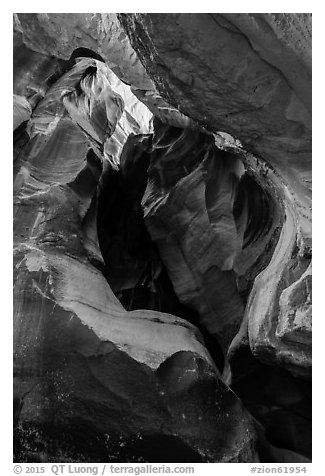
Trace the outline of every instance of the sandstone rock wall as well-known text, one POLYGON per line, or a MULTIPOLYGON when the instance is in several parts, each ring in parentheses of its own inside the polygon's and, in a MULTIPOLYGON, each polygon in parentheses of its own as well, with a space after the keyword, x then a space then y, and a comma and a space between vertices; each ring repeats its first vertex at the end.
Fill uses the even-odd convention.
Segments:
POLYGON ((306 376, 310 371, 310 322, 310 287, 306 288, 304 273, 310 276, 311 238, 311 126, 310 105, 311 83, 311 14, 120 14, 119 17, 143 63, 162 96, 173 105, 211 131, 225 131, 241 141, 244 147, 259 157, 269 167, 275 172, 278 189, 285 203, 285 220, 274 258, 268 267, 256 281, 246 311, 249 322, 249 339, 253 354, 265 361, 274 361, 306 376), (293 302, 291 285, 308 297, 303 306, 293 302), (305 316, 303 325, 301 320, 302 312, 305 316), (297 337, 302 333, 304 338, 297 337))
POLYGON ((15 200, 14 223, 14 367, 15 453, 17 461, 165 461, 200 462, 305 461, 310 455, 311 288, 311 14, 14 14, 14 177, 15 200))
POLYGON ((126 108, 111 79, 113 74, 93 59, 81 59, 50 88, 34 110, 30 122, 30 140, 22 149, 18 162, 20 167, 15 180, 15 245, 14 260, 15 280, 14 303, 14 391, 16 406, 16 458, 26 461, 88 460, 96 461, 171 460, 173 443, 178 445, 185 460, 207 461, 241 461, 258 459, 255 447, 255 432, 251 418, 235 395, 218 379, 218 373, 197 329, 187 321, 168 314, 145 310, 126 311, 111 290, 102 272, 103 263, 96 234, 96 212, 97 188, 103 168, 116 166, 113 159, 119 150, 114 144, 122 144, 131 131, 148 132, 148 125, 141 111, 141 105, 129 101, 126 108), (224 436, 234 424, 237 430, 225 440, 224 436), (156 439, 158 447, 152 454, 151 438, 156 439), (161 441, 166 441, 167 449, 161 449, 161 441), (216 411, 216 402, 222 406, 222 411, 216 411))

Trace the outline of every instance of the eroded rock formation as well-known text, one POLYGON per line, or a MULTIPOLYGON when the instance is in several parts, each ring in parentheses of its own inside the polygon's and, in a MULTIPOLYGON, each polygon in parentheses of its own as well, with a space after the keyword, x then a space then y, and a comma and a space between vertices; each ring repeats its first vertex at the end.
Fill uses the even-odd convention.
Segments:
POLYGON ((247 311, 248 315, 250 343, 253 352, 257 357, 268 361, 273 360, 293 368, 297 362, 302 373, 306 373, 310 364, 310 352, 300 341, 309 342, 310 322, 308 317, 301 322, 301 313, 308 316, 308 298, 304 300, 304 304, 294 303, 293 293, 299 289, 301 294, 310 296, 307 284, 310 274, 309 265, 311 244, 310 200, 311 160, 311 126, 310 105, 311 83, 311 16, 304 14, 299 15, 273 14, 205 14, 201 15, 185 14, 140 14, 126 15, 120 14, 120 18, 142 60, 161 93, 173 104, 178 106, 180 110, 212 131, 223 130, 241 140, 245 147, 263 159, 279 176, 280 183, 278 188, 285 196, 286 218, 278 246, 271 265, 256 281, 247 311))
POLYGON ((311 296, 310 128, 310 17, 306 14, 16 14, 14 18, 14 181, 15 197, 14 232, 14 351, 15 457, 18 461, 201 461, 205 462, 304 461, 310 457, 311 296))

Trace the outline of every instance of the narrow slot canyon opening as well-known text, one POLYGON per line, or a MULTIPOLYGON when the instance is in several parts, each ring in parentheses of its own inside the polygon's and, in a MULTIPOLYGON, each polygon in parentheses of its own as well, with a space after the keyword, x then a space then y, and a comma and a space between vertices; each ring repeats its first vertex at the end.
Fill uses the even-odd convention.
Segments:
MULTIPOLYGON (((239 272, 224 270, 214 276, 214 294, 222 293, 225 286, 223 279, 229 280, 230 271, 234 276, 233 292, 236 300, 242 302, 241 318, 256 275, 267 265, 277 241, 271 239, 275 226, 272 220, 272 212, 276 206, 272 198, 244 169, 244 165, 234 153, 219 150, 212 146, 210 135, 201 133, 190 144, 191 152, 187 143, 189 131, 164 125, 154 118, 154 134, 129 136, 122 150, 118 170, 106 165, 100 180, 98 195, 97 226, 98 240, 105 265, 103 272, 111 288, 126 310, 147 309, 171 314, 183 318, 198 327, 204 339, 205 344, 221 374, 224 369, 227 357, 218 334, 210 331, 210 327, 200 317, 200 308, 193 303, 180 299, 173 284, 173 272, 168 267, 168 263, 162 258, 159 240, 155 240, 145 219, 144 200, 153 181, 161 181, 163 189, 168 189, 171 183, 176 188, 182 180, 201 167, 208 154, 213 153, 209 167, 215 167, 206 184, 205 203, 198 203, 197 213, 204 212, 203 205, 207 210, 210 225, 216 236, 224 234, 224 224, 218 229, 223 212, 228 214, 226 226, 232 220, 232 239, 236 244, 233 260, 233 269, 238 265, 239 272), (267 257, 259 260, 259 256, 266 248, 270 248, 267 257), (184 166, 184 152, 190 157, 184 166), (241 257, 242 249, 247 256, 241 257), (168 169, 163 162, 168 161, 168 169)), ((215 309, 215 320, 218 320, 218 309, 215 309)))
MULTIPOLYGON (((153 181, 160 182, 163 193, 171 184, 177 188, 191 173, 195 175, 198 165, 209 149, 205 146, 192 161, 184 165, 182 144, 188 154, 187 131, 160 125, 155 118, 155 135, 130 137, 122 151, 119 171, 107 168, 101 180, 98 210, 98 233, 101 249, 106 265, 106 278, 115 293, 127 310, 148 309, 174 314, 194 324, 201 332, 206 347, 220 372, 224 370, 228 358, 225 354, 219 339, 202 320, 198 309, 190 303, 182 303, 177 295, 168 269, 163 261, 159 239, 154 241, 148 230, 144 215, 145 196, 153 181), (164 160, 169 161, 168 153, 173 159, 164 169, 164 160), (158 156, 154 154, 156 149, 165 151, 158 156)), ((210 173, 204 202, 198 203, 199 213, 204 213, 203 204, 208 209, 209 223, 218 222, 218 213, 227 209, 223 201, 225 197, 230 201, 237 239, 240 243, 233 264, 236 281, 236 290, 243 304, 242 317, 256 276, 268 266, 279 238, 283 216, 281 201, 276 200, 272 183, 266 180, 263 188, 263 175, 258 173, 256 178, 251 171, 243 171, 244 165, 231 153, 218 151, 213 160, 220 160, 219 165, 213 164, 214 170, 210 173)), ((265 462, 280 461, 285 457, 300 461, 300 456, 310 458, 310 387, 308 383, 294 377, 288 371, 263 364, 254 358, 248 344, 243 355, 240 347, 230 362, 231 367, 241 360, 241 366, 248 365, 243 374, 234 367, 236 379, 231 387, 263 428, 263 436, 260 440, 262 458, 265 462)), ((219 272, 218 278, 222 281, 224 274, 219 272)), ((215 293, 219 292, 216 282, 215 293)), ((220 233, 225 231, 221 226, 220 233)))
MULTIPOLYGON (((251 460, 261 457, 262 462, 302 461, 311 457, 310 418, 311 389, 308 381, 294 376, 280 364, 268 365, 254 356, 245 316, 256 277, 270 264, 288 216, 282 183, 262 159, 253 157, 232 136, 232 145, 219 148, 214 134, 208 132, 159 98, 147 108, 156 92, 137 89, 118 79, 99 54, 85 47, 75 48, 68 60, 44 57, 39 68, 42 78, 42 86, 35 80, 26 95, 31 115, 14 130, 14 171, 18 174, 16 235, 19 254, 15 271, 20 278, 16 287, 18 348, 17 394, 15 423, 18 457, 34 458, 48 450, 37 440, 54 437, 53 455, 60 435, 68 427, 78 450, 95 460, 109 456, 113 462, 155 462, 197 462, 205 460, 224 461, 224 439, 252 434, 253 455, 256 441, 261 448, 251 460), (40 395, 20 392, 33 378, 34 366, 42 375, 40 395), (45 423, 31 412, 50 395, 45 423), (36 446, 33 454, 29 456, 20 421, 24 423, 36 446), (31 337, 30 354, 34 360, 24 354, 26 337, 31 337), (27 411, 31 420, 21 418, 25 394, 27 411), (184 323, 172 316, 177 316, 196 326, 201 335, 184 323), (140 312, 141 310, 157 311, 171 316, 140 312), (42 363, 48 351, 50 365, 42 363), (209 453, 211 441, 217 455, 209 453), (197 431, 204 442, 199 448, 197 431), (256 437, 256 421, 262 430, 256 437)), ((299 280, 294 305, 303 305, 309 298, 309 281, 300 278, 308 269, 311 257, 307 248, 303 254, 297 242, 281 279, 287 287, 299 280)), ((285 335, 287 321, 279 329, 287 339, 308 344, 309 335, 295 328, 285 335)), ((25 119, 26 105, 20 96, 16 104, 25 119)), ((68 456, 74 441, 67 441, 68 456)), ((281 282, 276 291, 280 296, 281 282)))

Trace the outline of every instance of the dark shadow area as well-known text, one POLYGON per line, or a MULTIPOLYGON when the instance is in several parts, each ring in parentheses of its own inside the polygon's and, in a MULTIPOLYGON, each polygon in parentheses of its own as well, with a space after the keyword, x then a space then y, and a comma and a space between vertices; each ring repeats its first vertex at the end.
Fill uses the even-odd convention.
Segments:
POLYGON ((256 364, 256 370, 231 386, 242 401, 251 414, 260 422, 265 431, 265 437, 267 441, 276 447, 289 450, 311 459, 312 421, 312 391, 311 382, 299 378, 293 377, 290 373, 283 369, 262 364, 252 357, 256 364))
POLYGON ((97 223, 99 244, 106 266, 103 272, 111 288, 126 310, 147 309, 168 313, 182 318, 199 327, 207 347, 221 373, 224 366, 224 356, 217 339, 209 334, 199 323, 198 313, 180 302, 175 292, 167 271, 161 259, 157 246, 151 239, 145 225, 141 202, 147 183, 147 171, 150 160, 150 153, 146 152, 150 145, 151 137, 143 137, 139 142, 139 136, 129 138, 123 150, 121 158, 120 169, 116 171, 108 166, 101 178, 99 187, 97 223))

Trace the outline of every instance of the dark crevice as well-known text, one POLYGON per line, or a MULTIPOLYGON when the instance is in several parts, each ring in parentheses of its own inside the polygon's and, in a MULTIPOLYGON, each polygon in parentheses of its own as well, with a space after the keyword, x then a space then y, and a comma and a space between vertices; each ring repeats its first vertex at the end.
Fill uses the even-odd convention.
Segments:
POLYGON ((311 459, 311 385, 308 381, 294 377, 288 372, 283 369, 266 365, 255 360, 256 370, 240 381, 233 384, 232 388, 242 401, 251 414, 261 423, 265 430, 265 436, 272 445, 292 451, 311 459))
MULTIPOLYGON (((121 153, 119 170, 114 170, 108 165, 101 178, 99 186, 97 224, 99 245, 105 264, 104 275, 113 291, 126 310, 147 309, 169 313, 185 319, 197 326, 202 333, 206 346, 220 371, 224 369, 225 357, 217 335, 212 333, 201 324, 198 312, 193 308, 181 303, 176 294, 167 270, 161 259, 157 244, 152 240, 145 223, 141 203, 148 181, 148 173, 150 167, 150 177, 163 187, 169 187, 171 183, 177 182, 180 171, 184 175, 184 167, 180 168, 179 163, 172 154, 183 154, 185 146, 188 173, 202 161, 207 149, 212 147, 212 136, 198 133, 198 143, 190 147, 186 144, 181 148, 181 142, 186 139, 185 130, 173 127, 160 127, 159 121, 155 120, 155 135, 133 136, 129 137, 121 153), (159 157, 152 154, 154 150, 162 151, 161 161, 168 160, 168 173, 164 168, 154 167, 159 157), (202 150, 201 139, 205 145, 202 150), (168 153, 172 159, 167 159, 168 153)), ((253 178, 246 173, 239 179, 230 170, 228 165, 238 160, 234 154, 220 151, 220 164, 213 165, 215 178, 209 176, 210 200, 218 200, 218 187, 223 187, 225 179, 233 189, 234 199, 233 214, 239 233, 244 226, 243 250, 266 237, 265 250, 269 246, 269 258, 277 242, 278 234, 268 234, 272 228, 272 213, 274 206, 272 199, 253 178)), ((254 256, 253 261, 245 274, 237 279, 238 291, 246 303, 256 275, 268 264, 266 258, 259 263, 259 257, 254 256)), ((210 203, 212 214, 214 203, 210 203)), ((236 332, 234 327, 228 332, 236 332)))
MULTIPOLYGON (((57 248, 69 256, 82 256, 101 272, 126 311, 147 309, 177 316, 196 326, 202 334, 202 341, 223 377, 223 381, 219 379, 210 364, 193 352, 176 352, 153 371, 108 341, 102 342, 93 334, 94 344, 86 342, 89 329, 70 313, 63 311, 59 332, 43 332, 46 337, 43 367, 55 372, 58 367, 57 354, 71 374, 62 372, 62 385, 70 385, 67 376, 83 376, 81 387, 67 397, 67 408, 56 385, 57 375, 50 378, 46 393, 52 406, 43 406, 41 424, 24 421, 20 424, 24 396, 14 398, 14 417, 15 459, 19 462, 42 462, 46 454, 56 462, 58 450, 78 461, 143 462, 203 462, 203 452, 199 446, 188 446, 190 432, 202 431, 201 419, 216 414, 215 407, 224 402, 215 389, 227 382, 226 395, 236 401, 234 405, 244 405, 261 430, 257 444, 261 462, 281 462, 281 451, 300 457, 311 458, 311 388, 308 381, 295 377, 285 370, 259 362, 252 354, 248 335, 241 320, 256 276, 268 266, 280 236, 283 214, 266 167, 263 172, 253 167, 234 151, 216 149, 213 134, 169 126, 154 118, 154 134, 128 136, 115 170, 104 158, 106 140, 114 131, 120 115, 110 123, 107 102, 89 111, 90 124, 100 138, 100 142, 91 136, 82 120, 79 126, 90 141, 84 168, 73 176, 74 180, 62 186, 76 194, 84 213, 77 220, 78 233, 75 245, 54 229, 37 237, 44 250, 57 248), (166 416, 172 420, 180 419, 185 437, 172 434, 166 416), (91 423, 91 412, 114 430, 108 435, 91 423), (149 432, 135 434, 145 417, 153 424, 149 432), (242 339, 234 355, 226 351, 238 335, 242 339), (160 400, 167 402, 158 418, 151 411, 160 400), (197 394, 201 398, 189 399, 190 419, 183 412, 187 396, 197 394), (63 329, 67 322, 76 329, 65 341, 63 329), (142 406, 142 395, 152 392, 151 385, 155 391, 147 406, 142 406), (74 364, 71 349, 80 336, 81 342, 74 364), (190 283, 184 293, 176 281, 185 278, 190 283), (129 422, 128 410, 136 407, 136 420, 129 422), (94 381, 104 392, 92 395, 92 385, 94 381), (175 267, 180 263, 184 266, 178 276, 175 267), (206 217, 206 221, 195 220, 200 213, 206 217), (61 353, 55 354, 59 338, 61 353), (98 241, 93 228, 95 215, 98 241), (195 421, 195 429, 189 428, 190 421, 195 421), (99 242, 103 262, 96 247, 99 242), (227 371, 234 378, 226 380, 227 371), (134 394, 130 390, 133 384, 136 390, 134 394), (108 347, 107 356, 102 349, 108 347)), ((104 59, 90 48, 76 48, 68 60, 44 57, 38 68, 43 76, 42 87, 21 88, 33 111, 47 90, 79 64, 72 72, 78 81, 67 90, 66 97, 72 104, 92 105, 84 93, 94 89, 94 76, 104 59)), ((277 292, 299 278, 309 265, 310 251, 300 258, 298 245, 291 258, 297 258, 283 274, 277 292)), ((14 132, 14 172, 21 166, 21 153, 30 139, 26 120, 14 132)), ((220 27, 238 35, 251 46, 250 40, 234 25, 221 15, 209 14, 220 27)), ((189 100, 195 99, 190 89, 195 78, 184 73, 184 79, 173 77, 173 81, 189 100)), ((168 97, 172 92, 159 75, 172 77, 174 73, 156 58, 158 81, 168 97)), ((27 63, 21 74, 23 79, 29 62, 26 51, 33 60, 43 55, 30 52, 24 45, 14 61, 27 63)), ((227 421, 227 430, 213 446, 222 449, 222 439, 232 439, 232 424, 227 421)), ((42 301, 42 306, 51 300, 55 306, 44 316, 51 316, 50 329, 57 318, 54 312, 56 302, 49 298, 42 301)), ((218 411, 227 420, 237 414, 225 406, 218 411)), ((299 289, 302 302, 307 302, 309 281, 304 289, 299 289)), ((151 53, 149 48, 139 27, 141 48, 151 53)), ((124 109, 124 119, 134 127, 136 120, 124 109)), ((192 53, 184 52, 184 59, 190 62, 192 53)), ((114 97, 120 113, 125 107, 114 97)), ((164 321, 157 315, 151 319, 156 323, 164 321)), ((261 107, 245 108, 245 112, 256 111, 261 107)), ((100 306, 89 304, 89 308, 100 311, 100 306)), ((186 324, 175 322, 173 329, 186 324)), ((47 274, 40 269, 40 280, 47 274)), ((35 171, 31 166, 31 185, 35 171)), ((47 221, 58 219, 57 214, 47 221)), ((240 112, 229 112, 226 117, 240 112)))
POLYGON ((23 122, 14 130, 13 135, 13 148, 14 170, 14 176, 17 172, 16 168, 20 166, 20 164, 17 165, 16 162, 19 157, 22 150, 25 147, 29 140, 29 135, 26 129, 27 125, 29 121, 28 120, 23 122))
POLYGON ((138 309, 148 309, 175 315, 189 321, 200 329, 207 347, 218 368, 222 372, 224 364, 224 358, 219 344, 215 337, 210 335, 199 323, 198 313, 181 303, 176 294, 166 268, 163 263, 157 246, 152 240, 145 226, 141 202, 147 183, 147 171, 150 160, 150 154, 144 149, 151 145, 151 137, 144 137, 144 142, 139 144, 139 136, 129 138, 122 152, 119 171, 108 167, 101 178, 99 188, 97 221, 99 245, 106 266, 103 273, 113 291, 127 311, 138 309))

